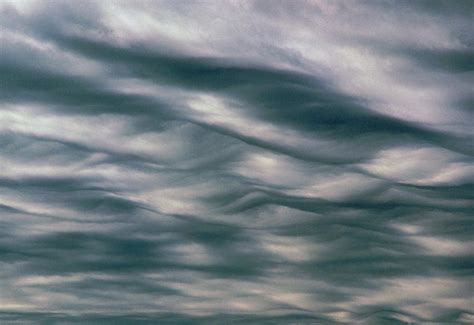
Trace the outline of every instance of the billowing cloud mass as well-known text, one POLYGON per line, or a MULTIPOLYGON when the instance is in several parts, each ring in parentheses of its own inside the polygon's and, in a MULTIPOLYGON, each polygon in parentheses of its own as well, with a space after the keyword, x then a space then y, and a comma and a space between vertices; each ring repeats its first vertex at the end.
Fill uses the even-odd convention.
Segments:
POLYGON ((473 1, 333 1, 325 0, 269 1, 150 1, 146 0, 86 1, 50 1, 2 0, 0 6, 0 324, 326 324, 473 323, 474 239, 473 217, 474 195, 473 97, 474 41, 472 26, 473 1))

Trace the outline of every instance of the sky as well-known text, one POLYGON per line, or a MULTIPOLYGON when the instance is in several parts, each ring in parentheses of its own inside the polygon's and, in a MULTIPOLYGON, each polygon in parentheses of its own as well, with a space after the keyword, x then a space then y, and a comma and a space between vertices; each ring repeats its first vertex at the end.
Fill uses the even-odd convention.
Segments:
POLYGON ((466 324, 474 322, 474 179, 473 76, 474 64, 473 1, 384 1, 274 0, 176 1, 120 0, 110 1, 0 0, 0 324, 466 324))

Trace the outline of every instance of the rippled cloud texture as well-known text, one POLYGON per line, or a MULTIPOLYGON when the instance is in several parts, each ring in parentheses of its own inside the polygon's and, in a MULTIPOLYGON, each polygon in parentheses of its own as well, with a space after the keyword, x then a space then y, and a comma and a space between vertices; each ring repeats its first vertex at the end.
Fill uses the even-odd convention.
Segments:
POLYGON ((430 322, 473 323, 474 230, 473 225, 473 64, 472 1, 85 1, 2 1, 0 5, 1 54, 0 80, 0 324, 30 323, 137 324, 195 323, 208 324, 426 323, 430 322))

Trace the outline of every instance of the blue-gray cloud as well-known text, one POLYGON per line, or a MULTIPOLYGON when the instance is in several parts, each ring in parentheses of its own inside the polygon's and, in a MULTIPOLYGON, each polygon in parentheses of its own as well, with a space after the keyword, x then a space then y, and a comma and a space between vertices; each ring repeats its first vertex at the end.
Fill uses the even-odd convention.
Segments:
POLYGON ((78 3, 59 1, 3 1, 0 5, 0 99, 0 323, 142 324, 161 323, 237 324, 288 323, 468 323, 474 320, 472 297, 474 248, 472 214, 474 173, 472 119, 472 1, 464 1, 192 1, 85 1, 78 3))

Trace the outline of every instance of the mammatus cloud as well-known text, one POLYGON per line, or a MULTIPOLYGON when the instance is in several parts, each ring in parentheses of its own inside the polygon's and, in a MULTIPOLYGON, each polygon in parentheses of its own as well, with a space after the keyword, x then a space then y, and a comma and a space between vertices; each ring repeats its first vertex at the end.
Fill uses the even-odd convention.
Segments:
POLYGON ((202 323, 206 324, 317 323, 473 323, 473 198, 474 167, 472 92, 473 46, 471 1, 85 1, 14 1, 0 3, 0 216, 0 323, 66 323, 99 324, 202 323))

